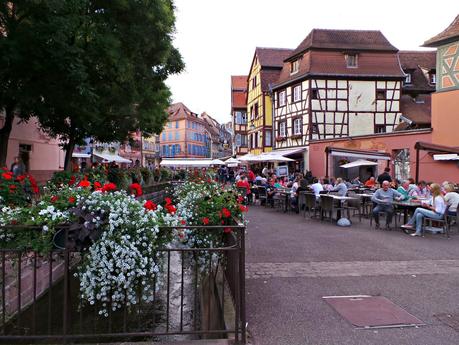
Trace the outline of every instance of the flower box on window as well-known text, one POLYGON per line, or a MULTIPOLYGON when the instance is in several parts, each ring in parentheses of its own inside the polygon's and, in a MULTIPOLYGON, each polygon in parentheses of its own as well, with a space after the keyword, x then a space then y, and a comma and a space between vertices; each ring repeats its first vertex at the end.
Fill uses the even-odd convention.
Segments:
POLYGON ((276 137, 276 141, 278 142, 285 141, 288 139, 284 136, 285 137, 278 136, 280 137, 276 137))
POLYGON ((290 137, 293 139, 301 139, 302 138, 302 134, 295 134, 290 137))

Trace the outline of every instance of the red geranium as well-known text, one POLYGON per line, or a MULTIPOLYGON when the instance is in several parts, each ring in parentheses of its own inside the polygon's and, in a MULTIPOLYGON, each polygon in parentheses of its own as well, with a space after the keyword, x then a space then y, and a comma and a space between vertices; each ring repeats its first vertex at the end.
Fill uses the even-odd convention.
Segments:
POLYGON ((181 225, 186 225, 186 221, 184 220, 182 220, 180 221, 181 225))
POLYGON ((78 187, 81 187, 86 188, 91 186, 91 183, 87 180, 82 180, 78 185, 78 187))
POLYGON ((202 219, 202 221, 204 225, 208 225, 209 223, 209 218, 205 217, 202 219))
POLYGON ((55 202, 60 198, 57 196, 52 196, 50 200, 53 204, 55 202))
POLYGON ((69 196, 68 202, 72 204, 75 203, 76 199, 75 197, 71 196, 70 198, 69 196))
POLYGON ((172 203, 172 202, 170 198, 168 197, 167 197, 163 200, 165 200, 167 206, 168 205, 172 203))
POLYGON ((9 188, 11 192, 15 190, 17 187, 16 185, 9 185, 9 188))
POLYGON ((21 182, 27 177, 24 175, 20 175, 16 177, 16 181, 21 182))
POLYGON ((226 208, 223 208, 222 210, 222 214, 225 218, 229 218, 231 216, 231 212, 226 208))
POLYGON ((12 173, 10 172, 4 172, 6 173, 2 173, 2 177, 6 180, 11 180, 12 178, 12 173))
POLYGON ((140 185, 141 184, 136 183, 132 183, 129 187, 130 190, 134 192, 135 196, 138 197, 142 195, 143 194, 142 189, 140 185))
POLYGON ((239 205, 239 210, 242 212, 246 212, 248 211, 248 207, 244 205, 240 204, 239 205))
POLYGON ((70 178, 69 183, 68 182, 69 186, 72 186, 76 181, 76 179, 74 175, 73 174, 70 178))
POLYGON ((147 200, 144 204, 144 208, 148 210, 152 210, 153 211, 157 209, 157 205, 153 202, 151 200, 147 200))
POLYGON ((242 203, 244 201, 244 197, 242 196, 238 196, 237 201, 239 202, 237 203, 242 203))
POLYGON ((228 227, 225 227, 224 229, 224 233, 231 233, 232 231, 232 229, 228 227))
POLYGON ((102 186, 100 182, 96 181, 94 183, 94 188, 99 189, 97 188, 102 188, 102 186))
POLYGON ((117 186, 113 183, 109 182, 111 183, 107 183, 102 187, 102 191, 105 192, 113 191, 117 189, 117 186))
POLYGON ((165 207, 168 212, 169 213, 173 214, 177 211, 176 210, 175 206, 174 206, 170 204, 166 204, 165 207))

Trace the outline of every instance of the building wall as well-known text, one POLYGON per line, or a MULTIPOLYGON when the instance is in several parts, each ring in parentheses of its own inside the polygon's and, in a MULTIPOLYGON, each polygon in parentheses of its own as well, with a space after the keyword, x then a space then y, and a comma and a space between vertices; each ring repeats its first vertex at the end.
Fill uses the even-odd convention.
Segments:
POLYGON ((437 91, 459 90, 459 40, 439 47, 437 50, 437 66, 436 70, 437 74, 437 91))
MULTIPOLYGON (((46 134, 39 129, 37 120, 33 118, 26 123, 19 123, 15 119, 9 141, 6 165, 10 167, 16 156, 20 156, 20 145, 30 145, 31 150, 29 153, 29 171, 36 177, 37 181, 42 182, 51 177, 53 172, 58 170, 62 170, 64 165, 65 152, 58 146, 60 141, 49 138, 46 134)), ((3 118, 0 117, 0 126, 3 126, 3 118)))
MULTIPOLYGON (((350 139, 343 139, 327 140, 311 142, 309 148, 309 153, 310 169, 314 176, 322 177, 326 175, 326 157, 325 148, 329 146, 353 150, 386 152, 392 154, 392 159, 390 165, 392 174, 394 171, 393 159, 394 150, 409 149, 410 159, 410 175, 415 177, 415 169, 416 151, 413 147, 417 141, 431 142, 432 138, 432 133, 427 130, 421 130, 419 131, 409 131, 391 134, 372 136, 357 137, 350 139)), ((444 180, 459 182, 459 167, 456 161, 434 161, 430 154, 424 151, 420 151, 420 172, 419 176, 420 180, 439 182, 446 181, 444 180)), ((380 173, 387 165, 386 161, 379 161, 378 170, 380 173)), ((330 174, 333 174, 332 169, 332 159, 329 157, 330 174)))
POLYGON ((432 113, 433 143, 436 144, 457 147, 459 146, 459 130, 458 132, 459 124, 459 89, 445 92, 437 92, 432 94, 432 113))
POLYGON ((207 136, 204 130, 204 125, 201 120, 190 118, 188 119, 182 119, 170 121, 166 124, 160 136, 160 144, 161 148, 160 153, 162 157, 177 158, 199 158, 208 157, 209 155, 207 144, 207 136), (173 156, 172 153, 172 147, 179 144, 180 152, 175 151, 173 156), (196 134, 200 135, 201 141, 195 139, 196 134), (164 149, 167 145, 169 149, 168 153, 164 149), (200 151, 199 155, 194 149, 200 151), (194 129, 192 123, 196 124, 194 129))

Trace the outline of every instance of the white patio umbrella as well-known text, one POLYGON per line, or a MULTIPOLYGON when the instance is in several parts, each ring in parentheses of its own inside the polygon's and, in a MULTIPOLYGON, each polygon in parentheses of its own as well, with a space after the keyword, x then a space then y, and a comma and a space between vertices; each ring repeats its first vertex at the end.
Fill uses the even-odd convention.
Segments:
POLYGON ((259 155, 256 155, 248 153, 238 158, 239 161, 248 162, 258 161, 258 159, 259 155))
POLYGON ((233 158, 229 158, 229 159, 224 162, 224 163, 228 165, 231 164, 236 164, 236 165, 241 163, 241 161, 237 159, 233 158))
POLYGON ((294 159, 288 158, 283 156, 279 154, 273 153, 268 153, 259 156, 259 161, 272 162, 286 162, 295 161, 294 159))
POLYGON ((341 168, 345 168, 345 169, 362 166, 374 166, 378 165, 378 163, 362 159, 361 159, 354 161, 340 166, 341 168))
POLYGON ((224 165, 225 163, 225 162, 219 159, 213 159, 211 162, 212 165, 224 165))

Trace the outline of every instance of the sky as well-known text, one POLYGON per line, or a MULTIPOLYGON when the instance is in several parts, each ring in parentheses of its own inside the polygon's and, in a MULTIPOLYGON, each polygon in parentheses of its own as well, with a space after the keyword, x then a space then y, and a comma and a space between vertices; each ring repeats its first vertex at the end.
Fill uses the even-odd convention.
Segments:
POLYGON ((357 29, 380 30, 391 43, 400 50, 423 50, 419 46, 425 41, 445 29, 459 13, 459 0, 439 0, 435 1, 419 0, 329 0, 325 1, 291 0, 175 0, 176 12, 176 32, 173 44, 180 50, 186 65, 185 71, 168 79, 167 83, 171 89, 173 102, 182 102, 192 111, 199 114, 205 111, 222 124, 231 120, 230 85, 230 75, 248 75, 253 56, 256 47, 296 48, 313 28, 330 29, 357 29))

